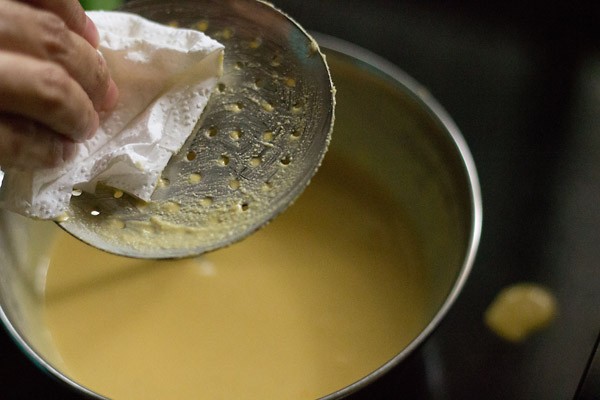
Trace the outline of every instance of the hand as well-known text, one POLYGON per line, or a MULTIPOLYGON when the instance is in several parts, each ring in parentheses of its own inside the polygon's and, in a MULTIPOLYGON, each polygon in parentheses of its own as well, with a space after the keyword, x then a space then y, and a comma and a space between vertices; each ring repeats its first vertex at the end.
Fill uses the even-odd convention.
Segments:
POLYGON ((75 142, 81 142, 93 136, 99 125, 99 111, 110 110, 115 106, 118 96, 118 90, 111 78, 104 60, 97 50, 99 38, 95 25, 87 16, 77 0, 0 0, 0 167, 27 169, 55 167, 74 156, 75 142))

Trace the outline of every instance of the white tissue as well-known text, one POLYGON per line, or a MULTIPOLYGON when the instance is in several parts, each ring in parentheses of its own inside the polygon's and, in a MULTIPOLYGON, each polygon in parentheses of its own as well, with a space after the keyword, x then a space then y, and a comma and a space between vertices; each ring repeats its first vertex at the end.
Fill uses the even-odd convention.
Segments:
POLYGON ((163 26, 131 14, 115 12, 89 12, 89 16, 95 23, 100 34, 100 48, 120 93, 118 104, 111 113, 101 116, 101 125, 93 138, 78 145, 77 154, 73 160, 58 168, 31 172, 7 170, 0 191, 0 206, 27 216, 45 219, 57 218, 66 211, 74 187, 93 193, 98 181, 148 201, 155 188, 161 173, 171 156, 178 151, 194 128, 222 71, 223 46, 200 32, 163 26))

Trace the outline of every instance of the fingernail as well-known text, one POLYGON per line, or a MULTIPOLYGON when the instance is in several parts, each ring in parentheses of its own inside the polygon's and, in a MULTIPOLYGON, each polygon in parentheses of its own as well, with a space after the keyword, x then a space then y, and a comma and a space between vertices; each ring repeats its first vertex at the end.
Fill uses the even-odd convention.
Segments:
POLYGON ((101 110, 106 111, 113 109, 116 105, 119 97, 119 92, 117 87, 115 83, 111 78, 109 82, 109 85, 102 105, 101 110))
POLYGON ((99 33, 96 26, 93 22, 89 17, 90 16, 86 16, 87 20, 86 22, 86 26, 84 31, 83 36, 94 48, 98 48, 100 39, 99 37, 99 33))

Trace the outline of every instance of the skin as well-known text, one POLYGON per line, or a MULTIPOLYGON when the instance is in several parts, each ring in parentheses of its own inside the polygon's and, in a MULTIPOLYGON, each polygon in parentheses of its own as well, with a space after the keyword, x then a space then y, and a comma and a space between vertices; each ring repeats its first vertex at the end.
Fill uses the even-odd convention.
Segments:
POLYGON ((99 112, 111 110, 118 100, 118 89, 111 78, 104 60, 97 50, 99 39, 96 27, 87 16, 77 0, 0 0, 0 168, 34 169, 55 167, 74 157, 75 143, 85 141, 93 136, 99 125, 99 112))

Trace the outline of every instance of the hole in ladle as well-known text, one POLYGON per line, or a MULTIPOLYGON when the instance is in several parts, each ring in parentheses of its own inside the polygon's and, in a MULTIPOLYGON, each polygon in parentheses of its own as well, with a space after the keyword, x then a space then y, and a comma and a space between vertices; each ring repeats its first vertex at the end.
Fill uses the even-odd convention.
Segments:
POLYGON ((267 101, 262 101, 261 104, 262 108, 267 112, 269 112, 269 113, 274 111, 274 106, 270 103, 267 101))
POLYGON ((188 176, 188 182, 191 184, 195 185, 200 183, 202 179, 202 178, 201 174, 197 173, 193 173, 188 176))
POLYGON ((158 187, 163 188, 168 187, 170 184, 170 182, 168 178, 160 178, 158 182, 158 187))
POLYGON ((272 131, 265 131, 262 137, 265 142, 271 142, 273 140, 274 136, 272 131))
POLYGON ((221 155, 221 156, 218 162, 219 162, 219 164, 223 166, 227 166, 229 163, 230 162, 230 158, 226 155, 221 155))
POLYGON ((192 160, 196 159, 197 155, 195 151, 189 151, 186 155, 186 159, 189 161, 194 161, 192 160))
POLYGON ((206 197, 205 197, 200 200, 200 204, 203 206, 207 207, 213 204, 214 201, 212 197, 208 196, 206 197))
POLYGON ((263 78, 256 78, 254 82, 254 86, 255 85, 257 89, 264 87, 265 81, 263 78))
POLYGON ((235 141, 239 140, 241 138, 242 134, 243 133, 239 130, 232 130, 229 134, 230 138, 235 141))
POLYGON ((258 37, 256 37, 256 38, 249 42, 249 44, 248 44, 251 49, 255 49, 259 48, 262 44, 262 38, 258 37))
POLYGON ((289 78, 285 78, 285 83, 288 87, 292 88, 296 86, 296 80, 293 78, 287 77, 289 78))
POLYGON ((297 114, 301 113, 303 110, 304 105, 302 101, 297 101, 292 105, 291 110, 292 113, 297 114))
POLYGON ((262 162, 262 159, 259 157, 254 157, 250 159, 250 166, 254 167, 258 167, 262 162))
POLYGON ((214 127, 209 127, 206 132, 207 137, 209 137, 211 138, 216 136, 218 132, 218 130, 217 128, 213 126, 214 127))
POLYGON ((208 28, 209 24, 207 20, 202 20, 198 22, 197 22, 195 26, 196 29, 202 32, 205 32, 208 28))
POLYGON ((276 54, 272 56, 270 66, 277 67, 281 65, 283 59, 282 55, 278 54, 276 54))
POLYGON ((240 188, 240 181, 237 179, 231 179, 229 182, 229 188, 233 190, 236 190, 240 188))

